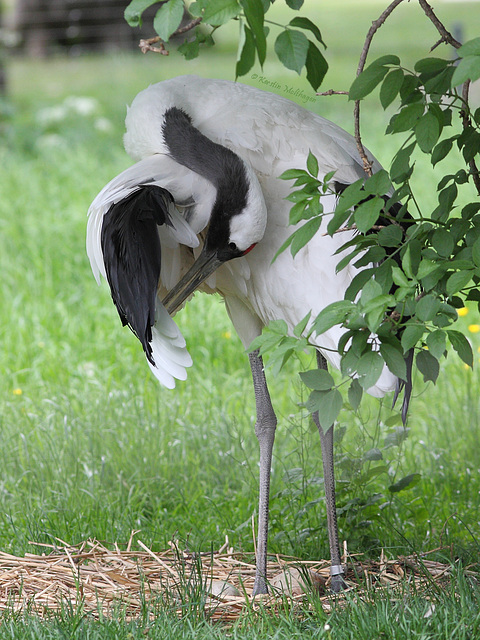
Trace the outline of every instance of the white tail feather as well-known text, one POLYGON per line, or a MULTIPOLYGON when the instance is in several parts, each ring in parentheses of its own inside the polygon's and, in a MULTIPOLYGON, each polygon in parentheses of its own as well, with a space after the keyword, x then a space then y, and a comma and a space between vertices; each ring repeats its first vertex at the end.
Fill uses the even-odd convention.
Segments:
POLYGON ((186 348, 185 340, 178 327, 172 319, 161 302, 157 299, 155 324, 152 328, 152 339, 151 344, 152 350, 152 354, 155 365, 149 364, 152 371, 161 384, 170 389, 175 388, 175 379, 181 380, 185 380, 187 376, 186 368, 192 366, 192 359, 186 348))

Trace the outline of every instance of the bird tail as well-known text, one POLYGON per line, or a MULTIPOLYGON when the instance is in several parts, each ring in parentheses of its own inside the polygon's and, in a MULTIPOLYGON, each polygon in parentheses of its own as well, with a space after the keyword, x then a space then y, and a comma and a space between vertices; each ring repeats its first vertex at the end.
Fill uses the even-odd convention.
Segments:
POLYGON ((161 302, 157 297, 155 316, 155 322, 152 328, 152 335, 150 344, 152 359, 147 358, 148 365, 155 376, 161 384, 170 389, 175 388, 175 379, 184 380, 188 377, 186 369, 192 365, 192 359, 186 348, 186 342, 178 327, 161 302))

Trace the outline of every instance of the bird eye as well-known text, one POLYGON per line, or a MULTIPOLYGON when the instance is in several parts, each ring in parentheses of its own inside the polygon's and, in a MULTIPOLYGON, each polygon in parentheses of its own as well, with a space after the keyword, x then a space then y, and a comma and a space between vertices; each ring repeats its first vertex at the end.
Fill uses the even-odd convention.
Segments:
POLYGON ((235 251, 237 250, 237 246, 234 242, 230 242, 229 244, 229 248, 230 250, 235 251))

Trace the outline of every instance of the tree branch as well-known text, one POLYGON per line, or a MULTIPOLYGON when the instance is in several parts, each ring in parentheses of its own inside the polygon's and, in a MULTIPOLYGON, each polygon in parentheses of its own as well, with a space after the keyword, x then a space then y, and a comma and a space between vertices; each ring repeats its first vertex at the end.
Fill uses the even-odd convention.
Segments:
MULTIPOLYGON (((169 51, 165 48, 165 44, 159 36, 156 36, 148 39, 141 39, 139 43, 139 47, 144 54, 150 51, 162 54, 163 55, 169 55, 169 51), (158 47, 151 46, 159 42, 160 43, 158 47)), ((181 35, 193 29, 202 22, 202 17, 199 17, 192 20, 182 27, 179 27, 176 31, 171 34, 170 38, 181 35)))
POLYGON ((338 91, 331 89, 328 90, 324 92, 317 92, 316 95, 319 96, 323 96, 342 95, 348 95, 348 91, 338 91))
POLYGON ((424 11, 426 15, 430 20, 436 28, 440 35, 441 39, 439 43, 436 43, 435 48, 441 42, 449 44, 457 49, 461 46, 461 43, 456 40, 452 35, 445 27, 442 22, 438 19, 432 8, 426 0, 418 0, 421 7, 424 11))
MULTIPOLYGON (((367 34, 366 39, 361 54, 357 71, 357 76, 363 71, 368 53, 373 37, 378 29, 384 24, 386 20, 393 11, 403 0, 394 0, 384 11, 377 20, 374 21, 367 34)), ((360 100, 355 101, 354 114, 355 137, 358 150, 363 162, 365 172, 368 176, 372 176, 372 162, 368 158, 361 139, 360 128, 360 100)))

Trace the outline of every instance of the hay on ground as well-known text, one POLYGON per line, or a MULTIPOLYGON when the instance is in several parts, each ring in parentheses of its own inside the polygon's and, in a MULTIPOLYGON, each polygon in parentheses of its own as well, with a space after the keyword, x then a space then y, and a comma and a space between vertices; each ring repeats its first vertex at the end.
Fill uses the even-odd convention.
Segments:
MULTIPOLYGON (((109 616, 122 607, 129 618, 139 616, 147 603, 178 611, 179 615, 195 603, 214 619, 234 621, 245 611, 261 605, 275 610, 278 605, 285 606, 285 599, 304 607, 308 605, 308 596, 303 588, 297 584, 297 578, 312 585, 326 612, 331 609, 332 596, 328 589, 329 562, 325 560, 311 562, 277 556, 268 563, 268 580, 279 586, 286 583, 291 589, 271 589, 271 595, 252 598, 255 570, 253 554, 236 553, 226 544, 217 552, 197 554, 179 550, 175 545, 160 553, 154 552, 137 539, 136 543, 142 550, 131 550, 133 535, 124 551, 116 545, 112 550, 97 540, 89 540, 73 547, 61 541, 58 546, 38 544, 41 552, 20 557, 0 552, 0 611, 33 612, 39 615, 67 608, 97 616, 109 616), (223 589, 225 582, 233 588, 223 589)), ((352 589, 394 586, 407 579, 414 582, 417 590, 424 589, 434 581, 438 583, 448 577, 451 566, 415 556, 386 559, 383 553, 379 561, 362 561, 358 558, 347 557, 347 585, 352 589)))

